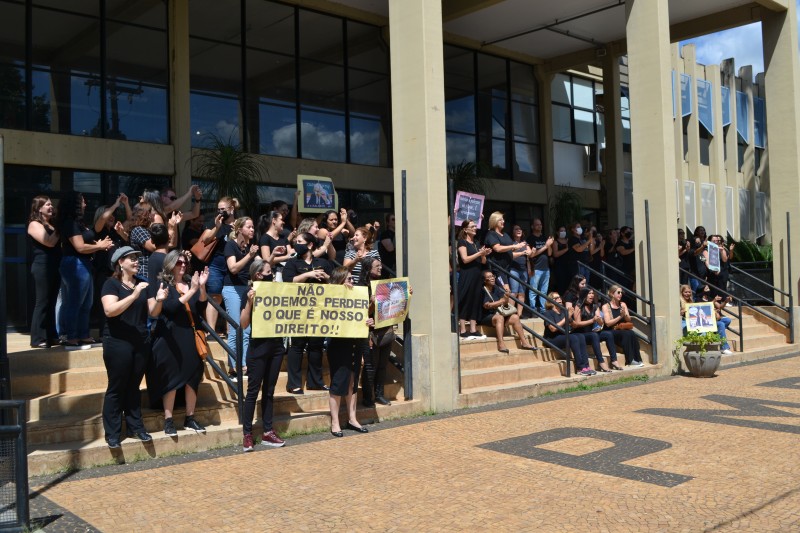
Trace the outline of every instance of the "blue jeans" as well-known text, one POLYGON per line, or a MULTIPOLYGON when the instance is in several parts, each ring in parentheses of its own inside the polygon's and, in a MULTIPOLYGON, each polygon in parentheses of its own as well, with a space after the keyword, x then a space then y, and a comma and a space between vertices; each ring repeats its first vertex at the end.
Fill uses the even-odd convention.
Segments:
MULTIPOLYGON (((247 285, 238 285, 236 286, 223 286, 222 291, 222 295, 226 311, 234 320, 238 320, 242 298, 245 298, 248 290, 247 285)), ((244 365, 248 351, 251 329, 249 325, 243 332, 243 350, 241 356, 242 361, 244 365)), ((228 336, 227 341, 230 348, 235 351, 237 340, 237 331, 228 323, 228 336)), ((234 369, 237 367, 235 359, 229 355, 229 360, 230 368, 234 369)))
POLYGON ((93 298, 93 280, 90 261, 89 257, 69 256, 64 256, 61 261, 59 269, 62 280, 62 304, 58 321, 62 329, 59 333, 66 336, 70 340, 81 340, 89 337, 89 321, 93 298))
MULTIPOLYGON (((514 277, 508 276, 509 279, 510 293, 515 294, 525 294, 525 287, 518 281, 514 277)), ((523 282, 528 283, 528 274, 526 270, 525 271, 516 269, 512 269, 510 272, 517 278, 518 278, 523 282)))
MULTIPOLYGON (((533 278, 531 285, 537 290, 542 293, 547 293, 549 287, 550 275, 550 269, 546 270, 534 270, 533 278)), ((546 301, 543 297, 539 297, 535 292, 529 290, 529 301, 530 305, 540 311, 544 311, 546 301)))
POLYGON ((721 349, 723 350, 730 349, 730 346, 727 341, 726 336, 726 329, 732 320, 728 317, 721 317, 717 322, 717 332, 723 340, 723 343, 721 349))

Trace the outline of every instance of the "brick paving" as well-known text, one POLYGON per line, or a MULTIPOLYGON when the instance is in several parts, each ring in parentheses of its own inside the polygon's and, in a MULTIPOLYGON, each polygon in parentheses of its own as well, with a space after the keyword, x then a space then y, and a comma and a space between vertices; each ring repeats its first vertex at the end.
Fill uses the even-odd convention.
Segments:
POLYGON ((40 495, 32 501, 32 517, 43 520, 44 531, 246 531, 271 530, 312 531, 672 531, 800 531, 800 355, 722 369, 713 380, 678 377, 518 402, 488 408, 371 426, 367 436, 349 432, 340 440, 326 434, 290 439, 286 447, 245 454, 230 449, 143 465, 124 465, 31 481, 40 495))

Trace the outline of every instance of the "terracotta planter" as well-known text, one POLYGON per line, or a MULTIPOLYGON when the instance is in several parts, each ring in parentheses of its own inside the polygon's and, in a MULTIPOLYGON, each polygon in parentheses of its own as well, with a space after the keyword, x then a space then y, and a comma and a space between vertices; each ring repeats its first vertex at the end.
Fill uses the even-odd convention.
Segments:
POLYGON ((685 345, 684 360, 686 367, 691 375, 695 377, 713 377, 719 367, 721 358, 720 345, 716 344, 714 345, 707 345, 707 351, 701 355, 699 349, 699 345, 685 345))

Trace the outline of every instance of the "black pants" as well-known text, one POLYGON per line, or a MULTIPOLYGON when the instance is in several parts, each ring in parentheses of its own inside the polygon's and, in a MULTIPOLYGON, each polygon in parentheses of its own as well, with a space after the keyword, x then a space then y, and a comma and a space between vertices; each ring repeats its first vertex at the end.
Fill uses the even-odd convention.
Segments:
POLYGON ((30 342, 31 346, 36 346, 44 342, 50 344, 58 338, 56 330, 55 308, 61 281, 57 265, 37 262, 31 265, 31 274, 33 278, 35 290, 35 303, 31 321, 31 326, 30 330, 31 336, 30 342))
POLYGON ((103 340, 103 358, 108 377, 108 386, 104 400, 102 417, 106 439, 113 438, 120 439, 122 428, 122 417, 124 413, 127 426, 129 432, 145 431, 141 415, 141 393, 139 387, 151 354, 149 342, 132 343, 127 341, 106 336, 103 340))
POLYGON ((313 389, 322 389, 324 385, 322 374, 322 354, 323 338, 317 337, 293 337, 291 340, 291 346, 288 353, 288 370, 287 389, 294 390, 302 387, 302 358, 304 350, 307 348, 308 356, 308 363, 306 379, 306 388, 313 389))
POLYGON ((365 352, 363 357, 364 361, 364 367, 362 375, 362 391, 364 402, 371 402, 376 397, 384 395, 384 384, 386 376, 388 361, 394 337, 394 333, 391 327, 387 328, 381 328, 382 331, 375 331, 371 337, 373 341, 373 347, 365 352))
POLYGON ((634 361, 640 362, 642 360, 640 352, 640 347, 638 338, 632 330, 612 330, 613 337, 616 344, 622 347, 625 357, 626 365, 630 365, 634 361))
POLYGON ((252 423, 256 407, 256 402, 260 388, 262 393, 261 405, 262 409, 261 414, 264 432, 272 431, 274 395, 275 388, 280 372, 285 351, 282 339, 267 339, 254 348, 252 343, 246 359, 248 384, 242 419, 243 433, 248 434, 252 433, 252 423))

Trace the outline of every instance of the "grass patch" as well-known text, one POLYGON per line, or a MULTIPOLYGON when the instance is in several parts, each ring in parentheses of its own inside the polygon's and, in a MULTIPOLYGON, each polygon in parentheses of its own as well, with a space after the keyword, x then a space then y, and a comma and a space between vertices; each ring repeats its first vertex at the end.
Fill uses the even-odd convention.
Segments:
POLYGON ((577 392, 588 391, 605 387, 617 385, 632 382, 646 382, 649 380, 649 376, 645 375, 624 377, 609 381, 602 381, 588 384, 586 383, 582 383, 575 386, 569 387, 555 391, 549 391, 541 394, 537 397, 542 397, 577 392))

